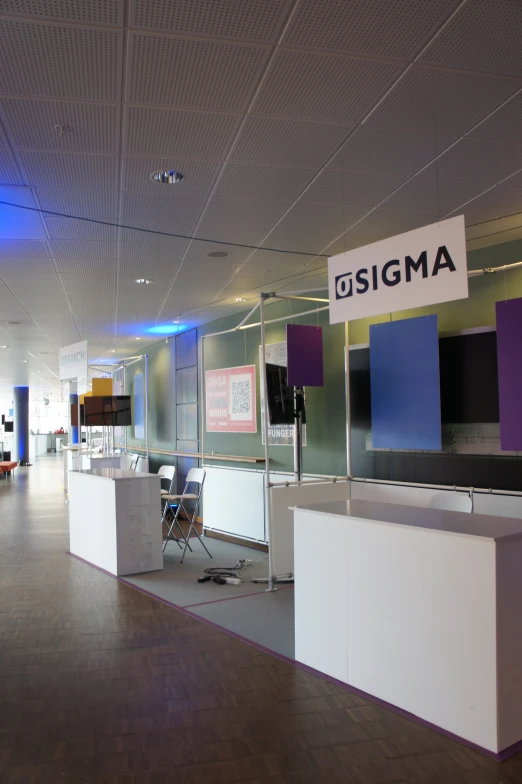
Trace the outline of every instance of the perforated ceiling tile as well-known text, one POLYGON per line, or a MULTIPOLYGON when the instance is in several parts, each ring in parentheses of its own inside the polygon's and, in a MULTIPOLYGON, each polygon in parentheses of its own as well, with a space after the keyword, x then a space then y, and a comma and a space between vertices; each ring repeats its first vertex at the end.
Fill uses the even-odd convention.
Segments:
POLYGON ((368 211, 368 206, 357 205, 348 200, 345 204, 335 203, 302 201, 298 202, 286 216, 284 220, 286 225, 295 225, 304 228, 311 225, 319 232, 336 233, 341 231, 364 215, 368 211))
POLYGON ((348 171, 344 171, 328 169, 324 171, 302 196, 303 201, 338 203, 346 205, 352 204, 373 206, 390 193, 405 179, 405 175, 386 175, 348 171))
POLYGON ((54 257, 68 258, 73 259, 105 259, 107 260, 116 258, 117 250, 117 243, 97 241, 54 240, 49 243, 50 249, 54 257))
POLYGON ((520 45, 520 31, 522 27, 522 4, 517 0, 469 0, 460 10, 458 14, 427 50, 421 59, 426 62, 436 63, 441 65, 522 76, 522 49, 520 45))
POLYGON ((522 167, 522 145, 467 138, 460 142, 443 156, 439 159, 439 170, 442 176, 448 179, 464 180, 494 184, 514 173, 522 167))
POLYGON ((385 174, 394 174, 406 176, 415 172, 435 157, 435 143, 432 133, 411 133, 399 130, 375 128, 366 124, 358 129, 348 140, 342 151, 331 164, 332 168, 353 170, 361 172, 371 172, 385 174))
POLYGON ((453 179, 447 180, 448 172, 437 175, 436 167, 433 165, 416 176, 389 199, 384 203, 386 208, 421 210, 433 212, 442 217, 466 201, 479 193, 488 185, 484 182, 457 181, 453 179))
POLYGON ((55 269, 59 274, 68 276, 81 274, 86 275, 96 275, 99 273, 110 273, 116 275, 116 261, 105 258, 72 258, 55 258, 55 269))
POLYGON ((503 108, 498 111, 489 119, 480 125, 470 133, 470 137, 488 139, 494 141, 522 143, 522 94, 512 100, 503 108))
POLYGON ((198 226, 196 237, 217 240, 225 245, 227 242, 234 243, 242 243, 256 246, 263 238, 271 228, 270 221, 260 222, 256 220, 248 225, 231 223, 231 224, 214 223, 204 218, 198 226))
POLYGON ((47 215, 44 220, 50 239, 82 239, 115 241, 117 238, 117 229, 112 227, 80 220, 71 219, 52 216, 47 215))
POLYGON ((174 156, 178 158, 191 158, 220 159, 225 155, 240 124, 240 116, 233 115, 159 109, 130 107, 126 110, 127 116, 127 138, 125 152, 146 155, 174 156))
POLYGON ((2 98, 0 102, 8 124, 8 132, 14 147, 38 150, 114 152, 118 150, 119 140, 119 109, 115 106, 20 99, 2 98), (61 134, 55 129, 55 125, 62 125, 65 129, 61 134))
POLYGON ((522 171, 520 171, 505 181, 503 184, 514 187, 522 187, 522 171))
POLYGON ((359 122, 384 93, 403 69, 402 65, 327 55, 288 51, 280 51, 272 67, 253 108, 254 113, 312 118, 348 122, 359 122))
POLYGON ((235 161, 275 163, 290 165, 307 166, 318 168, 325 163, 351 131, 350 127, 339 125, 259 117, 249 117, 239 140, 231 156, 235 161))
POLYGON ((116 156, 42 152, 30 152, 20 151, 19 155, 27 178, 27 184, 32 187, 43 188, 50 188, 112 190, 118 190, 118 161, 116 156))
POLYGON ((130 260, 135 259, 141 261, 153 262, 157 260, 162 262, 171 260, 181 258, 189 243, 187 240, 165 237, 156 235, 141 234, 141 241, 125 241, 126 232, 124 232, 123 240, 119 245, 120 258, 123 260, 130 260))
POLYGON ((0 185, 26 185, 20 173, 15 159, 12 153, 8 150, 0 149, 0 185))
POLYGON ((169 196, 174 189, 185 195, 204 195, 210 193, 220 169, 220 163, 185 159, 138 157, 124 156, 123 161, 123 190, 169 196), (154 172, 172 171, 181 172, 184 178, 180 183, 171 186, 153 181, 150 175, 154 172))
POLYGON ((82 2, 70 2, 70 0, 2 0, 1 12, 11 15, 26 17, 34 17, 49 20, 58 20, 75 22, 81 22, 85 24, 113 26, 119 26, 123 25, 124 0, 82 0, 82 2))
POLYGON ((407 130, 422 130, 432 134, 440 150, 468 131, 478 122, 499 106, 522 86, 517 81, 500 79, 494 76, 467 73, 415 66, 409 72, 386 98, 369 120, 369 124, 389 128, 403 128, 407 130))
POLYGON ((270 7, 262 0, 220 0, 219 4, 210 3, 206 0, 156 0, 152 3, 148 0, 133 0, 131 4, 130 25, 136 27, 178 33, 224 38, 233 38, 256 42, 275 43, 291 4, 291 0, 270 0, 270 7))
POLYGON ((464 214, 466 219, 466 224, 471 224, 494 219, 520 212, 522 211, 522 189, 520 188, 505 186, 497 186, 463 207, 459 212, 464 214))
POLYGON ((0 121, 0 148, 9 148, 9 142, 4 130, 2 123, 0 121))
POLYGON ((213 197, 205 213, 206 220, 212 223, 230 224, 235 223, 242 225, 273 224, 282 216, 287 207, 287 202, 281 202, 274 199, 269 201, 249 201, 241 199, 228 199, 213 197))
POLYGON ((239 111, 243 109, 251 96, 269 56, 269 50, 259 47, 149 35, 133 34, 130 38, 130 74, 127 101, 148 104, 239 111))
POLYGON ((117 210, 117 192, 108 191, 34 189, 36 199, 43 211, 48 210, 68 214, 77 217, 81 217, 112 221, 116 220, 117 210))
POLYGON ((197 196, 186 196, 173 187, 169 196, 155 196, 147 194, 144 198, 140 193, 128 192, 123 195, 123 222, 138 227, 155 227, 162 231, 180 232, 185 234, 184 230, 195 225, 202 211, 205 201, 205 197, 197 196))
POLYGON ((315 0, 302 0, 291 22, 284 40, 286 44, 378 56, 411 59, 447 17, 455 5, 455 0, 432 0, 428 3, 420 3, 416 0, 326 0, 319 3, 315 0))
POLYGON ((290 202, 297 198, 314 175, 314 170, 299 168, 252 165, 230 163, 226 166, 215 193, 219 197, 264 200, 271 199, 276 193, 279 200, 290 202))
POLYGON ((0 52, 0 91, 5 93, 34 95, 63 98, 115 101, 119 99, 120 93, 123 40, 121 32, 98 29, 79 28, 5 19, 0 19, 0 36, 3 42, 0 52), (13 62, 23 63, 23 67, 13 68, 13 62))
POLYGON ((25 257, 30 258, 49 258, 47 243, 33 240, 14 240, 0 239, 0 257, 13 258, 21 258, 25 257))

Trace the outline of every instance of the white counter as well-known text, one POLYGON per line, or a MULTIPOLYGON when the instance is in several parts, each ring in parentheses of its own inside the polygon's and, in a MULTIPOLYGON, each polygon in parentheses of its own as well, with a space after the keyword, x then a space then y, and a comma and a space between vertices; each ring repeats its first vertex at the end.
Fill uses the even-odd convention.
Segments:
POLYGON ((128 469, 105 468, 97 470, 69 471, 69 508, 70 552, 115 575, 126 575, 163 569, 160 490, 162 482, 157 474, 137 473, 128 469))
POLYGON ((522 520, 384 503, 352 500, 306 506, 294 509, 296 659, 496 754, 522 739, 522 520))
POLYGON ((29 456, 31 461, 37 457, 47 453, 48 447, 49 438, 49 434, 30 434, 29 439, 29 456))

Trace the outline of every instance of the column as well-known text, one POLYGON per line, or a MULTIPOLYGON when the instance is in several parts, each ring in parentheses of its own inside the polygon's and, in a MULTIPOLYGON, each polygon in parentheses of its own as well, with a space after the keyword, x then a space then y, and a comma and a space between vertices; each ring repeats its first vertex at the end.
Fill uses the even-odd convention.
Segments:
POLYGON ((21 465, 29 465, 29 386, 14 386, 14 439, 16 447, 16 457, 21 465))
POLYGON ((79 441, 79 430, 78 426, 79 418, 79 407, 78 409, 79 398, 77 392, 77 382, 69 382, 69 389, 69 443, 72 445, 77 445, 79 441), (72 406, 76 406, 76 416, 74 421, 78 424, 73 425, 72 410, 72 406))

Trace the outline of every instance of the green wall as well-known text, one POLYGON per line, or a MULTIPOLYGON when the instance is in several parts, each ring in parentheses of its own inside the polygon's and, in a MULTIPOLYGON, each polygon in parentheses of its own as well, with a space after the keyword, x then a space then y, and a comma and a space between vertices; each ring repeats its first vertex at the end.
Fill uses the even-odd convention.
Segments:
MULTIPOLYGON (((285 317, 293 323, 319 325, 323 327, 325 386, 320 389, 307 388, 307 445, 304 449, 304 472, 343 475, 346 471, 344 356, 344 325, 328 325, 328 311, 297 317, 297 313, 314 308, 314 303, 288 300, 267 305, 264 312, 267 320, 285 317)), ((259 360, 260 329, 257 327, 204 339, 204 370, 254 364, 257 370, 257 434, 205 434, 205 453, 254 456, 263 457, 259 399, 259 360)), ((470 298, 466 300, 393 314, 393 320, 434 313, 439 315, 439 333, 448 332, 495 324, 495 304, 497 300, 522 296, 522 269, 470 278, 470 298)), ((152 344, 144 349, 149 358, 149 442, 151 448, 176 449, 176 343, 183 340, 182 335, 152 344)), ((522 260, 522 240, 474 251, 468 254, 469 269, 498 266, 522 260)), ((202 336, 232 328, 244 318, 246 312, 213 322, 197 330, 199 356, 201 365, 202 336)), ((369 343, 369 324, 388 320, 390 315, 350 322, 350 344, 369 343)), ((293 449, 285 445, 270 448, 271 462, 274 470, 293 470, 293 449)), ((274 343, 285 339, 286 320, 266 326, 266 343, 274 343)), ((142 370, 142 362, 128 368, 126 390, 130 393, 133 374, 142 370)), ((153 458, 151 466, 172 461, 164 458, 153 458)), ((129 446, 136 442, 130 437, 129 446)), ((258 314, 252 319, 258 322, 258 314)))

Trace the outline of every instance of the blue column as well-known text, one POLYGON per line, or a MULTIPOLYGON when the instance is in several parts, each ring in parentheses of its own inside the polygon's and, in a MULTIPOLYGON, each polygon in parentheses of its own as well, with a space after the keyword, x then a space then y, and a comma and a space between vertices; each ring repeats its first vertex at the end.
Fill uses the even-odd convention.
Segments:
POLYGON ((16 446, 17 458, 21 465, 29 465, 29 387, 25 386, 14 386, 14 437, 16 446))
MULTIPOLYGON (((70 443, 74 445, 78 444, 79 435, 78 434, 78 426, 74 426, 70 425, 70 443)), ((74 405, 78 405, 78 395, 73 393, 69 394, 69 400, 70 406, 74 405)), ((79 410, 78 415, 79 417, 79 410)))

